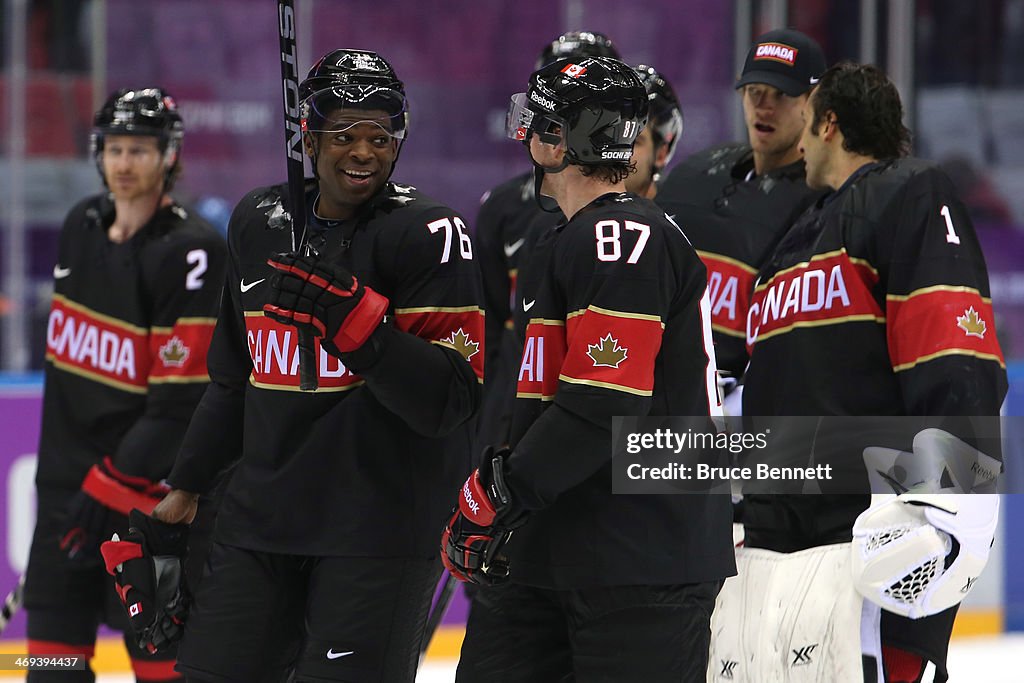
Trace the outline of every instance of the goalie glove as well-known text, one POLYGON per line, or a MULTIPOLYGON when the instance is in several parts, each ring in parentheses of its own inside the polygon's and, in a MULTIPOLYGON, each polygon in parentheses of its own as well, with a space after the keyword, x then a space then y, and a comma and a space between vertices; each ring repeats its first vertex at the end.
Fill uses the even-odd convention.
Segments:
POLYGON ((971 589, 987 563, 998 520, 999 496, 979 494, 904 494, 871 507, 859 516, 853 528, 852 561, 854 583, 859 593, 888 611, 915 619, 938 613, 960 602, 971 589))
POLYGON ((279 272, 271 280, 271 300, 264 307, 264 314, 278 322, 308 331, 311 335, 322 338, 322 347, 334 356, 360 348, 381 323, 389 305, 387 298, 360 283, 356 277, 343 267, 315 256, 298 256, 292 253, 283 253, 268 259, 268 264, 279 272))
POLYGON ((108 530, 109 512, 113 511, 126 516, 134 508, 149 514, 170 488, 162 482, 155 482, 143 477, 126 474, 117 468, 108 455, 101 462, 90 469, 84 479, 80 490, 72 499, 68 507, 66 529, 59 539, 59 546, 71 560, 98 561, 100 540, 108 530))
POLYGON ((496 454, 489 446, 484 453, 481 466, 470 475, 459 492, 459 501, 443 531, 440 552, 443 565, 459 581, 491 586, 505 582, 509 575, 509 561, 504 549, 515 529, 525 523, 527 512, 514 505, 513 498, 504 479, 503 463, 508 454, 507 448, 496 454))
POLYGON ((184 560, 187 548, 187 525, 165 523, 133 509, 129 517, 130 529, 123 541, 115 534, 112 540, 102 543, 101 550, 108 573, 114 576, 118 595, 126 610, 131 628, 140 647, 154 653, 181 638, 188 607, 188 593, 184 581, 184 560))
POLYGON ((869 447, 864 449, 863 456, 872 493, 921 493, 925 494, 944 493, 995 493, 997 480, 1002 470, 1002 463, 980 451, 956 436, 942 429, 928 427, 914 435, 912 452, 882 447, 869 447))

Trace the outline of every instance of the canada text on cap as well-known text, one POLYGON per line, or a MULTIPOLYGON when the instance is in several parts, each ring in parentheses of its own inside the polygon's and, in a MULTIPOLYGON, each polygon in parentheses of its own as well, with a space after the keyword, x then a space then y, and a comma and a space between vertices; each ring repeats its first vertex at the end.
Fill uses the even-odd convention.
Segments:
POLYGON ((747 55, 741 75, 736 84, 737 89, 747 84, 758 83, 770 85, 791 96, 798 96, 808 91, 827 68, 824 55, 819 45, 807 35, 793 29, 778 29, 761 35, 754 42, 747 55))

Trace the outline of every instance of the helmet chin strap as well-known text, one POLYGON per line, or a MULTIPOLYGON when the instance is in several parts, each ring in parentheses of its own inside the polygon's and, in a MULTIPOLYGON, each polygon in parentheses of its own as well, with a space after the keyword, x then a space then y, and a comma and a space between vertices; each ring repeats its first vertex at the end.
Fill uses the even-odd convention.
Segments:
POLYGON ((565 170, 569 164, 568 154, 564 155, 562 162, 559 166, 550 168, 538 164, 533 158, 532 153, 529 152, 529 137, 523 142, 527 147, 529 156, 534 168, 534 199, 540 209, 547 213, 560 213, 561 209, 557 206, 553 209, 546 206, 541 193, 541 188, 545 173, 559 173, 565 170))

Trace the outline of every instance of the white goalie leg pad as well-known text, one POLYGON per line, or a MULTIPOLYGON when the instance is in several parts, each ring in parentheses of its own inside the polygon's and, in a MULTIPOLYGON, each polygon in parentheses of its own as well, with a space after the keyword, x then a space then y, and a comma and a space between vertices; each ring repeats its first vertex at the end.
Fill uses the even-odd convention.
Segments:
POLYGON ((736 548, 738 576, 728 579, 719 595, 712 618, 712 636, 708 675, 708 683, 864 683, 864 653, 873 656, 880 677, 879 608, 864 601, 854 588, 850 572, 850 543, 818 547, 795 553, 784 554, 760 549, 736 548))
POLYGON ((851 562, 854 585, 864 597, 889 611, 914 619, 938 613, 960 602, 971 589, 987 563, 997 526, 1000 497, 994 494, 904 494, 873 505, 859 516, 854 526, 851 562))

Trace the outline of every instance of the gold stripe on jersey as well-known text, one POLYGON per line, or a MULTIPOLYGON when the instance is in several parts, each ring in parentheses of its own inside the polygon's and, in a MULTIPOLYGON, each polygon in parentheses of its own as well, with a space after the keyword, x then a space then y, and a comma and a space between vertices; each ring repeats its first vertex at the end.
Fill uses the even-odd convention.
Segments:
POLYGON ((908 294, 904 295, 890 294, 886 296, 887 301, 896 301, 901 302, 906 301, 914 297, 937 292, 960 293, 974 294, 978 295, 982 302, 987 304, 991 304, 991 298, 982 296, 979 290, 975 288, 965 286, 935 285, 914 290, 908 294))
POLYGON ((634 395, 648 397, 653 395, 653 391, 639 389, 620 384, 613 383, 594 380, 588 380, 573 378, 560 374, 558 379, 571 384, 592 386, 620 391, 634 395))
POLYGON ((742 330, 737 330, 714 323, 712 325, 712 330, 719 333, 741 339, 746 339, 746 333, 742 330))
POLYGON ((878 277, 878 272, 867 259, 849 256, 845 247, 844 248, 821 254, 817 254, 808 260, 796 264, 774 273, 767 281, 756 286, 754 291, 759 292, 766 288, 770 287, 777 278, 797 269, 805 268, 814 262, 831 258, 845 255, 847 260, 852 264, 861 266, 868 270, 873 276, 878 277))
POLYGON ((914 361, 893 367, 894 372, 904 371, 937 358, 954 355, 973 357, 981 360, 994 361, 1002 368, 1006 368, 1005 362, 998 356, 994 354, 984 353, 969 349, 945 349, 945 350, 915 359, 914 361))
POLYGON ((260 389, 277 391, 300 392, 307 394, 314 393, 329 393, 347 391, 356 388, 365 384, 365 380, 357 380, 342 386, 320 386, 313 392, 303 390, 298 386, 294 386, 275 384, 256 381, 252 374, 249 378, 249 383, 253 386, 260 389))
POLYGON ((665 325, 660 316, 647 314, 618 311, 591 305, 586 308, 577 310, 566 315, 566 320, 582 315, 589 311, 613 317, 634 320, 642 320, 656 322, 664 329, 665 325))
POLYGON ((450 313, 478 312, 482 315, 486 315, 481 307, 473 305, 474 306, 449 307, 437 306, 415 307, 395 309, 394 315, 402 315, 437 312, 450 313))
POLYGON ((729 264, 752 275, 756 275, 759 270, 737 259, 710 251, 696 250, 696 252, 703 262, 706 257, 720 262, 729 264))
POLYGON ((180 384, 207 383, 210 381, 209 374, 185 376, 177 375, 162 376, 156 377, 150 376, 148 380, 149 384, 180 384))
POLYGON ((175 326, 154 326, 151 328, 152 332, 160 334, 171 334, 178 325, 208 325, 212 326, 216 324, 216 317, 180 317, 175 322, 175 326))
POLYGON ((763 334, 758 334, 755 341, 757 343, 770 338, 791 332, 795 329, 802 328, 820 327, 850 322, 874 322, 885 325, 886 321, 885 316, 877 316, 870 314, 856 314, 847 316, 807 321, 798 321, 763 334))
POLYGON ((46 353, 46 360, 51 362, 54 366, 66 372, 80 376, 116 389, 136 394, 145 394, 149 391, 146 386, 140 386, 112 379, 104 374, 88 370, 77 365, 71 364, 57 360, 53 353, 46 353))
POLYGON ((146 336, 149 332, 148 328, 137 326, 120 319, 100 313, 83 305, 69 299, 63 295, 54 293, 53 298, 54 302, 58 302, 68 309, 87 314, 94 319, 138 335, 146 336))

